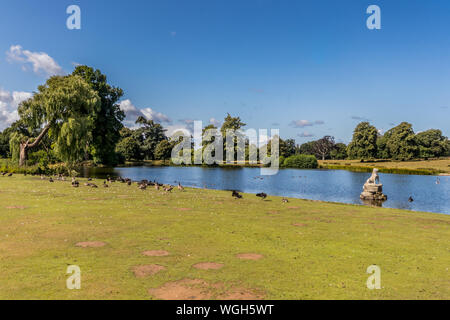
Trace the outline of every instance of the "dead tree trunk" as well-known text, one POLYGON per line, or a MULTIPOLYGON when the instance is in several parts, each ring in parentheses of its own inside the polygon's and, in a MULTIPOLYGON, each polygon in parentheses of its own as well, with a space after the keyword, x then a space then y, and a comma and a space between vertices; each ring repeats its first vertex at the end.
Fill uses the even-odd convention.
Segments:
POLYGON ((24 166, 26 163, 28 152, 28 150, 38 145, 42 140, 47 133, 50 128, 50 124, 48 124, 39 135, 33 142, 34 143, 30 143, 30 139, 29 139, 25 142, 21 142, 20 147, 19 166, 24 166))
POLYGON ((28 140, 27 142, 21 143, 20 146, 20 151, 19 166, 24 166, 27 159, 28 147, 28 140))

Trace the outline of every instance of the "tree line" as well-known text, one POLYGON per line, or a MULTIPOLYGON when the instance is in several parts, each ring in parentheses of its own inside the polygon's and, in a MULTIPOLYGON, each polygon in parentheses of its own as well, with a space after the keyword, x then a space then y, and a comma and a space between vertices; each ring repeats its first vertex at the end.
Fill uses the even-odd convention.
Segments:
MULTIPOLYGON (((21 165, 39 163, 44 166, 50 163, 61 162, 72 164, 88 160, 96 164, 114 165, 133 160, 170 160, 173 147, 180 142, 180 134, 170 139, 166 134, 167 130, 159 123, 141 116, 137 119, 135 129, 127 128, 122 124, 126 114, 120 109, 119 102, 124 93, 122 89, 108 84, 106 76, 99 71, 87 66, 77 66, 71 75, 50 77, 44 85, 39 86, 33 97, 21 103, 18 108, 19 120, 0 133, 0 157, 13 159, 21 165)), ((390 159, 403 160, 449 156, 450 150, 450 141, 437 129, 432 129, 415 134, 410 123, 404 122, 382 134, 374 126, 367 122, 360 122, 355 129, 350 144, 336 143, 334 137, 329 136, 299 145, 292 139, 279 139, 280 164, 307 161, 309 166, 310 158, 284 160, 297 155, 311 155, 319 159, 390 159)), ((244 149, 233 141, 233 146, 226 146, 227 129, 236 131, 244 129, 246 125, 240 118, 227 114, 220 129, 211 124, 203 128, 204 138, 202 142, 202 152, 219 137, 224 141, 223 146, 224 150, 230 147, 236 152, 244 151, 245 159, 249 159, 252 152, 260 153, 262 149, 258 149, 246 139, 244 149)), ((267 153, 271 153, 272 139, 263 147, 267 153)), ((194 147, 191 156, 195 156, 194 147)))

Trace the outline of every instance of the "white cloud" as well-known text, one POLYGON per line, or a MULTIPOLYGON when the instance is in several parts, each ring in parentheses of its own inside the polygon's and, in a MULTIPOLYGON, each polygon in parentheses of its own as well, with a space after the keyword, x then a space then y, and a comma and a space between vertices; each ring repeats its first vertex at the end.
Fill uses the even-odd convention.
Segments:
POLYGON ((32 52, 28 50, 24 50, 20 45, 13 45, 6 53, 8 62, 22 63, 22 70, 27 70, 27 66, 31 64, 33 71, 38 74, 43 73, 49 76, 58 75, 63 75, 65 74, 62 68, 58 65, 54 59, 50 57, 47 53, 43 52, 32 52))
POLYGON ((298 137, 305 138, 314 137, 315 135, 311 133, 304 131, 306 132, 303 132, 299 134, 297 134, 298 137))
POLYGON ((354 116, 356 115, 352 116, 351 115, 351 119, 361 121, 370 122, 370 119, 364 117, 358 116, 354 116))
POLYGON ((167 129, 166 134, 167 137, 172 137, 174 133, 176 133, 180 131, 185 135, 192 135, 193 133, 186 125, 182 125, 170 125, 164 128, 167 129))
POLYGON ((157 112, 150 108, 143 108, 145 109, 141 109, 141 111, 147 119, 150 119, 160 123, 171 123, 172 121, 168 116, 160 112, 157 112))
POLYGON ((221 126, 221 121, 218 120, 214 118, 211 118, 209 121, 209 123, 213 125, 218 128, 221 126))
POLYGON ((182 124, 183 124, 183 127, 187 129, 189 132, 193 132, 194 130, 194 124, 195 120, 189 119, 183 119, 178 121, 182 124))
POLYGON ((3 130, 10 125, 15 121, 19 119, 17 109, 19 104, 23 101, 28 99, 32 97, 32 93, 15 91, 11 93, 0 88, 0 130, 3 130))
POLYGON ((149 120, 152 120, 159 123, 171 123, 172 121, 168 116, 162 113, 154 111, 153 109, 149 108, 140 109, 135 106, 131 101, 132 100, 127 99, 120 102, 120 109, 125 112, 126 117, 124 123, 127 126, 132 128, 135 127, 135 122, 139 116, 142 116, 149 120))
POLYGON ((322 124, 326 123, 322 120, 317 120, 313 122, 306 120, 295 120, 290 123, 290 126, 297 128, 302 128, 310 126, 320 125, 324 125, 322 124))

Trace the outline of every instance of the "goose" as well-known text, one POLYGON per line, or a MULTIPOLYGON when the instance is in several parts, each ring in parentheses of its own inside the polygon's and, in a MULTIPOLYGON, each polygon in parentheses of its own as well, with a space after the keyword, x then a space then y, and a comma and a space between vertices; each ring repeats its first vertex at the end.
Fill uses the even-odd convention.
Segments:
POLYGON ((283 200, 282 198, 282 202, 285 203, 289 203, 289 200, 284 198, 283 200))
POLYGON ((103 183, 103 187, 106 188, 110 187, 109 186, 106 182, 105 180, 103 183))
POLYGON ((10 173, 6 176, 10 177, 13 176, 13 173, 10 173))
POLYGON ((146 184, 140 184, 139 187, 140 190, 146 190, 147 186, 146 184))
POLYGON ((182 186, 180 182, 178 184, 178 188, 180 191, 184 191, 184 187, 182 186))
POLYGON ((267 194, 265 193, 260 193, 256 194, 256 196, 261 198, 263 200, 267 198, 267 194))
POLYGON ((413 202, 414 200, 411 195, 408 200, 409 202, 413 202))
POLYGON ((90 187, 94 188, 98 188, 98 186, 94 184, 90 184, 90 187))
POLYGON ((4 172, 3 171, 2 176, 5 176, 7 173, 8 172, 4 172))
POLYGON ((437 177, 436 184, 440 184, 440 180, 439 177, 437 177))
POLYGON ((160 188, 160 186, 156 183, 154 186, 156 190, 159 190, 160 188))
POLYGON ((163 191, 167 192, 171 192, 173 190, 173 186, 169 186, 163 189, 165 190, 163 191))
POLYGON ((235 191, 232 191, 232 197, 234 197, 236 199, 242 199, 242 195, 240 195, 237 191, 233 190, 235 191))
POLYGON ((88 181, 92 181, 92 178, 88 178, 88 181))
POLYGON ((132 184, 131 180, 128 180, 127 183, 128 186, 131 186, 132 184))
POLYGON ((72 187, 78 188, 79 187, 79 183, 73 176, 72 181, 72 187))
POLYGON ((49 180, 50 183, 53 183, 54 181, 52 177, 50 177, 49 180))

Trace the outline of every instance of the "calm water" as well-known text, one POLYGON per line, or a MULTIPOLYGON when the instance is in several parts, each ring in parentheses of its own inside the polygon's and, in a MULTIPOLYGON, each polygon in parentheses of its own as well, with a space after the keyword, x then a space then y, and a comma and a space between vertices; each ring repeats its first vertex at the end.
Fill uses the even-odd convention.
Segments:
MULTIPOLYGON (((359 198, 363 185, 371 173, 360 173, 341 170, 306 170, 286 169, 280 170, 278 174, 273 176, 260 176, 260 168, 213 168, 191 167, 125 167, 112 169, 100 168, 85 168, 83 174, 85 176, 104 178, 108 175, 125 177, 137 181, 145 179, 166 184, 175 184, 180 180, 183 186, 194 187, 206 187, 212 189, 237 190, 247 193, 255 193, 264 192, 270 195, 355 204, 363 204, 359 198)), ((387 174, 380 174, 380 181, 384 184, 383 191, 388 197, 387 201, 383 203, 383 207, 396 208, 450 214, 450 177, 444 176, 439 178, 441 184, 436 184, 437 176, 430 176, 387 174), (410 196, 415 200, 411 203, 407 201, 410 196)))

